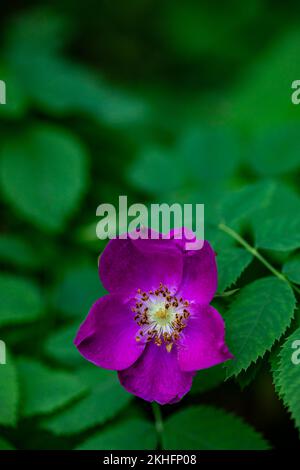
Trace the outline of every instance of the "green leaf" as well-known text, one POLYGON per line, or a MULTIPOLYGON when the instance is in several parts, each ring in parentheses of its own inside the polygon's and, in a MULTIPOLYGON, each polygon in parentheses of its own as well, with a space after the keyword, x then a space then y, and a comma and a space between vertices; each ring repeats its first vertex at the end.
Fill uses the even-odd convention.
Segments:
POLYGON ((259 207, 259 211, 255 214, 256 220, 254 220, 254 226, 256 222, 263 223, 266 217, 272 219, 278 218, 287 213, 292 217, 295 214, 300 210, 300 199, 299 195, 294 188, 286 184, 275 182, 271 182, 267 183, 270 188, 268 196, 264 201, 259 207))
POLYGON ((221 292, 230 287, 234 284, 242 273, 251 262, 253 258, 252 254, 242 248, 234 247, 230 247, 232 248, 225 249, 219 252, 216 259, 218 268, 218 291, 221 292))
POLYGON ((278 369, 274 375, 274 379, 277 390, 280 392, 280 395, 291 414, 299 431, 300 431, 300 403, 299 399, 300 377, 300 328, 299 328, 291 334, 284 343, 279 355, 279 360, 278 369))
POLYGON ((226 333, 227 343, 231 352, 234 356, 234 359, 226 363, 227 373, 228 377, 237 376, 242 370, 246 370, 251 364, 264 355, 283 334, 290 324, 294 314, 295 304, 295 298, 291 287, 286 283, 274 277, 270 277, 257 280, 243 288, 225 316, 226 326, 226 333))
POLYGON ((193 383, 192 388, 190 393, 195 395, 206 392, 218 386, 225 381, 226 376, 226 372, 222 364, 207 369, 198 371, 194 379, 193 378, 193 383))
MULTIPOLYGON (((167 3, 162 3, 162 17, 158 23, 162 29, 161 33, 167 43, 168 54, 172 57, 175 50, 176 58, 181 63, 195 66, 201 58, 209 57, 212 63, 209 68, 209 72, 213 77, 215 72, 215 67, 221 66, 215 62, 219 62, 221 57, 224 64, 232 61, 248 52, 245 49, 245 44, 240 35, 240 30, 246 31, 255 20, 255 16, 261 12, 259 2, 252 2, 245 4, 235 3, 235 15, 229 15, 225 22, 226 10, 224 3, 219 5, 218 14, 214 11, 214 5, 210 3, 200 2, 195 2, 191 0, 183 2, 178 1, 167 3)), ((206 77, 206 70, 204 67, 201 71, 201 78, 206 77)))
POLYGON ((283 273, 287 276, 290 281, 300 284, 300 255, 297 255, 287 261, 283 266, 283 273))
POLYGON ((21 324, 31 322, 37 319, 42 315, 44 307, 42 301, 41 295, 37 287, 32 282, 27 279, 8 274, 0 274, 0 296, 1 300, 0 307, 0 326, 15 324, 21 324))
POLYGON ((129 182, 139 189, 155 195, 160 194, 170 196, 170 193, 179 191, 183 188, 197 187, 198 197, 203 203, 203 191, 205 195, 209 192, 211 182, 219 183, 233 174, 238 162, 238 148, 236 136, 232 133, 223 129, 202 127, 198 129, 189 129, 185 131, 172 148, 166 148, 155 146, 145 146, 129 170, 128 177, 129 182), (229 157, 224 159, 224 154, 229 157))
POLYGON ((287 124, 274 128, 270 132, 261 134, 253 143, 249 150, 251 164, 258 173, 264 176, 282 175, 283 174, 297 169, 300 165, 300 161, 299 156, 300 152, 299 133, 299 124, 287 124))
POLYGON ((173 414, 164 424, 163 443, 164 449, 169 450, 259 450, 269 449, 269 445, 262 436, 249 425, 242 421, 239 417, 216 408, 209 406, 193 406, 173 414))
POLYGON ((205 239, 207 239, 211 244, 213 248, 217 255, 218 256, 221 251, 226 250, 226 251, 231 249, 235 247, 235 240, 233 240, 233 238, 229 236, 221 230, 215 225, 206 224, 208 225, 205 228, 205 239))
POLYGON ((10 234, 0 234, 0 260, 6 263, 16 266, 24 268, 34 268, 40 265, 40 259, 32 245, 31 245, 25 240, 17 236, 10 234))
POLYGON ((34 360, 22 358, 18 362, 18 369, 20 380, 20 385, 22 401, 22 405, 21 409, 23 417, 28 417, 36 415, 51 413, 83 395, 87 391, 87 387, 75 376, 69 372, 53 370, 48 368, 43 364, 34 360))
POLYGON ((10 69, 7 65, 0 63, 0 79, 4 81, 6 86, 6 105, 0 105, 0 118, 2 117, 8 119, 16 119, 24 116, 27 110, 28 106, 28 100, 26 96, 25 97, 25 92, 19 79, 10 69))
POLYGON ((151 114, 151 109, 147 102, 141 97, 111 85, 82 66, 68 61, 63 58, 53 54, 46 54, 41 50, 34 55, 30 52, 25 54, 13 52, 10 57, 10 64, 14 72, 19 78, 27 94, 37 106, 48 113, 60 116, 81 112, 90 116, 98 122, 117 128, 132 125, 136 126, 148 121, 151 114))
POLYGON ((260 248, 283 251, 288 251, 296 249, 300 247, 300 213, 296 213, 293 215, 288 215, 286 214, 280 215, 276 218, 272 219, 265 219, 264 223, 257 226, 256 235, 256 246, 260 248))
POLYGON ((14 448, 7 440, 2 438, 1 436, 0 439, 0 450, 14 450, 14 448))
POLYGON ((6 32, 5 38, 6 54, 10 56, 24 56, 39 53, 46 55, 55 52, 64 46, 70 32, 69 23, 66 19, 56 13, 53 9, 42 6, 23 11, 10 22, 6 32))
MULTIPOLYGON (((6 353, 6 364, 0 364, 0 425, 11 426, 15 426, 17 422, 17 410, 19 399, 19 387, 16 367, 10 355, 6 353)), ((1 449, 1 442, 0 447, 1 449)))
POLYGON ((269 202, 277 188, 276 184, 274 182, 266 181, 251 184, 229 193, 225 196, 220 209, 221 221, 230 224, 235 223, 253 216, 259 209, 264 207, 269 204, 269 202))
POLYGON ((3 145, 1 154, 0 165, 0 183, 7 200, 27 219, 36 225, 47 230, 56 231, 61 229, 78 204, 86 184, 86 155, 81 145, 74 136, 58 128, 54 128, 43 125, 39 125, 3 145))
POLYGON ((130 419, 127 421, 121 422, 92 436, 76 448, 79 450, 155 450, 157 439, 155 429, 153 424, 145 420, 139 419, 130 419))
POLYGON ((180 137, 177 146, 177 151, 180 156, 182 163, 189 175, 190 180, 204 184, 208 182, 212 182, 216 184, 231 177, 236 169, 238 163, 239 147, 237 137, 232 131, 223 128, 213 127, 209 128, 203 127, 188 130, 180 137))
POLYGON ((73 367, 73 368, 83 364, 85 361, 78 351, 74 344, 74 340, 77 332, 79 328, 79 324, 77 323, 66 326, 51 334, 51 336, 45 341, 44 350, 45 354, 50 358, 56 361, 64 366, 73 367))
POLYGON ((300 224, 300 198, 296 192, 288 186, 281 184, 273 185, 273 190, 262 208, 261 208, 254 214, 252 222, 255 238, 255 244, 257 247, 271 250, 278 250, 287 251, 292 250, 300 246, 299 228, 300 224))
POLYGON ((254 381, 262 366, 262 358, 255 363, 252 363, 248 368, 247 370, 243 371, 241 371, 239 375, 235 378, 242 390, 243 390, 247 387, 254 381))
POLYGON ((259 130, 272 129, 277 125, 285 122, 294 121, 299 121, 299 108, 291 103, 291 97, 292 92, 291 85, 300 75, 300 67, 299 62, 294 58, 299 57, 300 51, 300 34, 298 29, 290 30, 276 41, 270 42, 270 46, 265 53, 261 55, 260 60, 254 61, 253 66, 247 69, 244 80, 240 81, 234 95, 230 100, 229 115, 227 121, 246 130, 256 132, 259 130))
POLYGON ((92 390, 87 396, 67 409, 52 417, 46 420, 42 423, 42 427, 55 434, 60 435, 69 435, 82 432, 91 427, 102 424, 117 415, 131 400, 132 396, 123 389, 120 384, 116 372, 101 369, 93 365, 87 365, 76 373, 81 382, 92 390))
POLYGON ((187 174, 186 169, 176 152, 167 149, 151 146, 149 147, 144 147, 141 152, 137 157, 137 159, 129 169, 128 176, 129 182, 135 187, 150 194, 167 194, 179 188, 186 183, 188 177, 187 174))
POLYGON ((81 318, 86 315, 94 302, 99 298, 106 294, 99 278, 97 265, 82 264, 77 265, 67 269, 63 275, 63 277, 56 287, 53 294, 53 303, 56 309, 64 314, 67 318, 81 318))
POLYGON ((279 383, 279 378, 280 368, 279 370, 280 362, 280 343, 278 343, 272 350, 269 359, 270 367, 273 379, 273 383, 275 387, 277 393, 281 398, 281 391, 279 383))

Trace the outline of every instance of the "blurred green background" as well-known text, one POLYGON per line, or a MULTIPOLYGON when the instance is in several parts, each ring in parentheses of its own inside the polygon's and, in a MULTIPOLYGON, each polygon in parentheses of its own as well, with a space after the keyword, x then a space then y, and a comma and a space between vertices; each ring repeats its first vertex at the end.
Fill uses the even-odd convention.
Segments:
MULTIPOLYGON (((300 108, 291 103, 291 83, 300 77, 300 2, 256 0, 247 3, 236 0, 220 3, 191 0, 132 0, 128 2, 54 0, 41 2, 1 2, 0 78, 7 85, 7 105, 0 105, 0 188, 1 192, 0 279, 0 338, 7 344, 8 364, 0 367, 0 448, 40 449, 99 448, 156 448, 157 442, 150 405, 132 397, 122 390, 114 373, 102 371, 85 363, 71 343, 92 302, 105 293, 97 276, 97 258, 106 243, 96 239, 96 207, 103 202, 117 203, 119 195, 128 195, 130 202, 205 202, 206 235, 220 255, 233 242, 217 230, 218 223, 227 217, 235 219, 235 206, 230 201, 236 190, 251 185, 255 189, 238 198, 238 215, 245 215, 259 205, 259 218, 254 231, 243 225, 245 236, 264 250, 276 266, 281 266, 300 245, 300 220, 296 216, 289 240, 281 241, 284 227, 276 225, 277 210, 285 216, 288 209, 299 216, 300 108), (269 190, 274 196, 272 209, 266 214, 260 204, 269 190), (267 218, 275 223, 265 228, 263 221, 267 218)), ((297 434, 286 410, 273 390, 271 374, 263 357, 252 376, 224 382, 222 369, 201 375, 190 394, 178 405, 163 408, 164 419, 186 406, 205 404, 221 407, 240 416, 257 429, 276 447, 296 447, 299 443, 297 434)), ((220 261, 220 292, 230 287, 245 267, 237 288, 266 273, 259 263, 244 259, 237 275, 228 281, 225 269, 231 258, 220 261)), ((229 300, 221 297, 216 302, 221 312, 226 311, 229 300)))

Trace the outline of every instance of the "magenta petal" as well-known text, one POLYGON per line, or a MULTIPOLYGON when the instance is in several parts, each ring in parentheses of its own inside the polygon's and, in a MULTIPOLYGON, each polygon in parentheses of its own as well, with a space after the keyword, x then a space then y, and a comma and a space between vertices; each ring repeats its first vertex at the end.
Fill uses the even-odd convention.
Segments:
POLYGON ((146 347, 142 355, 137 362, 127 369, 119 372, 119 379, 124 388, 129 392, 149 402, 155 401, 162 405, 166 404, 175 403, 178 401, 190 390, 194 373, 186 372, 181 371, 178 365, 176 346, 169 353, 163 345, 159 347, 153 343, 149 343, 146 347))
MULTIPOLYGON (((193 243, 197 241, 196 236, 194 232, 188 228, 186 227, 182 227, 180 228, 175 228, 170 231, 169 236, 170 238, 174 240, 174 241, 183 252, 185 252, 187 248, 187 243, 193 243)), ((199 246, 203 245, 203 241, 201 245, 199 246)))
POLYGON ((180 368, 184 371, 190 371, 208 368, 233 358, 225 343, 225 327, 224 322, 220 314, 212 306, 205 306, 197 305, 190 319, 187 326, 183 333, 178 352, 178 357, 180 368))
POLYGON ((172 240, 165 240, 161 239, 157 240, 148 239, 148 240, 115 239, 110 241, 101 256, 99 268, 99 274, 105 288, 111 293, 121 293, 125 295, 127 299, 136 295, 137 289, 145 291, 158 288, 160 283, 162 283, 173 289, 178 288, 182 278, 183 260, 182 254, 176 245, 172 240))
POLYGON ((107 369, 118 370, 126 369, 136 361, 142 353, 144 349, 144 345, 135 340, 139 328, 133 318, 129 303, 125 303, 119 295, 108 295, 98 300, 92 307, 87 317, 80 327, 74 342, 81 354, 88 360, 96 365, 107 369))
POLYGON ((184 299, 193 301, 202 304, 209 304, 213 298, 217 288, 217 267, 215 258, 215 254, 209 243, 205 241, 203 246, 200 250, 190 251, 185 251, 184 255, 182 283, 179 288, 180 296, 181 294, 184 299))

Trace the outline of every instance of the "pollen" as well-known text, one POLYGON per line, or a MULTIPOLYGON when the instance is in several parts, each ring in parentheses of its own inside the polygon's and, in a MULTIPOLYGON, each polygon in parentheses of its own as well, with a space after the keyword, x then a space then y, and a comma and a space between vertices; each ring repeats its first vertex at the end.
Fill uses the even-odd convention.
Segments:
POLYGON ((161 347, 163 344, 169 354, 172 350, 173 346, 178 342, 182 333, 186 326, 190 315, 189 308, 189 302, 172 294, 169 288, 165 286, 161 283, 157 289, 147 292, 143 292, 139 288, 135 298, 135 305, 132 309, 134 315, 134 319, 140 328, 135 341, 153 342, 156 346, 161 347))
POLYGON ((166 307, 164 308, 159 309, 156 313, 156 317, 159 319, 166 319, 168 314, 167 315, 166 307))

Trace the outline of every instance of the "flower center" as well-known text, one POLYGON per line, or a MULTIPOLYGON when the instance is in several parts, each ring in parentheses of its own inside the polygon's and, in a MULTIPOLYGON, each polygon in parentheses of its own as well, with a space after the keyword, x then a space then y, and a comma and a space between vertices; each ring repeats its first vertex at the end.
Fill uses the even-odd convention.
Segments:
POLYGON ((175 296, 170 291, 165 285, 161 284, 156 291, 142 292, 139 288, 135 297, 136 305, 132 309, 135 314, 134 319, 140 327, 136 340, 139 341, 143 340, 147 342, 153 341, 158 346, 165 344, 168 353, 172 350, 173 344, 179 340, 181 333, 186 326, 190 313, 188 310, 189 302, 175 296))
POLYGON ((159 309, 156 313, 156 315, 157 319, 166 319, 168 316, 167 310, 164 308, 159 309))

